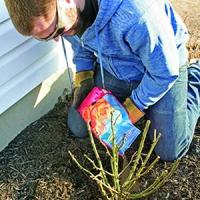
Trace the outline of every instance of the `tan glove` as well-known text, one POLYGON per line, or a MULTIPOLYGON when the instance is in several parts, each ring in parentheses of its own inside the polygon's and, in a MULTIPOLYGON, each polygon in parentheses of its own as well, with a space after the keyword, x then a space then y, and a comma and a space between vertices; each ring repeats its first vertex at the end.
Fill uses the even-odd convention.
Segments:
POLYGON ((127 111, 129 115, 129 117, 134 125, 137 121, 138 121, 143 117, 145 113, 136 107, 136 106, 130 98, 129 97, 127 98, 126 99, 124 103, 124 106, 127 111))
POLYGON ((76 73, 75 80, 74 90, 72 106, 75 108, 78 108, 81 103, 94 86, 94 81, 93 76, 94 72, 92 71, 84 71, 76 73))

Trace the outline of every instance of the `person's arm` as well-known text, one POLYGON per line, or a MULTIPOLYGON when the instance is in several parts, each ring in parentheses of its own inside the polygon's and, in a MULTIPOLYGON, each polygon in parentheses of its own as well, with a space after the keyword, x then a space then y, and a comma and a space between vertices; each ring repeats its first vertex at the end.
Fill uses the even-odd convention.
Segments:
POLYGON ((94 56, 93 52, 90 51, 85 48, 81 42, 81 40, 77 37, 79 36, 76 36, 72 37, 66 37, 67 40, 71 43, 73 51, 73 63, 74 63, 76 67, 76 71, 77 73, 83 71, 93 71, 94 69, 95 56, 94 56))
POLYGON ((144 65, 146 70, 143 77, 141 82, 137 88, 133 90, 131 95, 129 99, 125 101, 125 106, 129 105, 128 106, 128 111, 135 110, 135 112, 132 112, 132 118, 135 119, 134 123, 143 116, 143 112, 162 98, 172 86, 175 82, 178 77, 179 73, 179 59, 173 30, 170 25, 168 19, 162 19, 162 17, 157 16, 157 18, 151 18, 145 21, 141 20, 137 25, 132 26, 127 35, 126 34, 126 39, 132 50, 141 60, 144 65), (133 104, 130 107, 130 101, 133 104))

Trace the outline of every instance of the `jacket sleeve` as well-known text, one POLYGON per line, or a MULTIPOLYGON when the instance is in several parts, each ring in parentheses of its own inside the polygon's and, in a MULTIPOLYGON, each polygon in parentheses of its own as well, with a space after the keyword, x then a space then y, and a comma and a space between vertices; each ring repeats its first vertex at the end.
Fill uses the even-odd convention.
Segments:
POLYGON ((75 64, 76 68, 76 72, 85 71, 94 70, 94 66, 95 58, 94 53, 88 50, 84 47, 84 44, 82 44, 80 39, 76 36, 72 36, 74 37, 65 37, 71 44, 72 45, 73 53, 73 63, 75 64))
POLYGON ((133 25, 126 36, 126 39, 133 53, 137 55, 141 60, 145 67, 145 72, 141 82, 137 88, 132 91, 131 98, 138 108, 143 111, 145 109, 154 104, 163 97, 172 86, 175 82, 179 74, 179 62, 178 51, 176 45, 174 33, 168 21, 161 19, 163 17, 158 17, 155 19, 150 18, 147 20, 141 19, 138 24, 133 25))

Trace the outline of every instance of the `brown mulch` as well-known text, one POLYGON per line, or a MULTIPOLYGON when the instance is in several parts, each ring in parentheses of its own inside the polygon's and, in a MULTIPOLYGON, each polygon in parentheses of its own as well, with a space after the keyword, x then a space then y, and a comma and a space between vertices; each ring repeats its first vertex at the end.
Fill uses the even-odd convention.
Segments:
MULTIPOLYGON (((15 138, 0 154, 0 200, 23 200, 21 199, 47 200, 53 199, 58 200, 64 199, 81 200, 94 200, 100 197, 96 184, 92 181, 77 167, 68 154, 69 149, 76 156, 81 163, 86 163, 82 154, 86 154, 94 158, 91 148, 89 138, 83 139, 78 139, 71 137, 66 127, 65 123, 68 106, 66 102, 59 102, 54 109, 40 119, 30 125, 15 138)), ((160 199, 191 199, 196 200, 200 199, 200 122, 196 131, 199 135, 195 136, 188 155, 183 158, 177 170, 166 184, 157 192, 148 198, 149 200, 160 199)), ((166 168, 166 163, 159 162, 153 172, 153 177, 159 174, 162 170, 166 168)), ((146 183, 152 179, 152 174, 146 179, 146 183)), ((106 158, 104 164, 107 165, 108 161, 106 158)))
MULTIPOLYGON (((0 154, 0 200, 69 200, 95 200, 100 199, 100 194, 95 183, 79 169, 69 156, 68 151, 72 151, 79 161, 89 167, 82 155, 86 154, 94 158, 90 143, 89 138, 83 139, 77 139, 72 137, 66 126, 66 118, 69 101, 64 98, 60 98, 60 100, 55 106, 53 110, 38 120, 31 124, 18 135, 0 154)), ((188 154, 182 160, 177 170, 166 184, 154 194, 147 198, 142 198, 148 200, 161 200, 165 199, 174 200, 200 200, 200 121, 196 128, 196 132, 188 154)), ((186 23, 191 34, 191 38, 188 44, 190 52, 190 58, 200 58, 200 15, 199 11, 200 5, 200 0, 174 0, 173 3, 177 10, 181 15, 186 23)), ((147 176, 146 183, 156 176, 170 164, 159 162, 149 176, 147 176)), ((104 165, 108 164, 108 158, 104 157, 104 165)))

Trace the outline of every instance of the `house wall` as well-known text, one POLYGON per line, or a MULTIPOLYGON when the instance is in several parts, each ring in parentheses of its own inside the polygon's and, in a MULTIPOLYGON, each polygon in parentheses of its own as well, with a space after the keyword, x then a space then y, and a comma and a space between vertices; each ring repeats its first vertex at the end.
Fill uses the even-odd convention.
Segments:
POLYGON ((29 124, 49 111, 57 101, 58 96, 62 94, 64 88, 68 88, 70 91, 70 83, 67 72, 70 71, 71 77, 74 69, 71 60, 72 51, 70 45, 66 43, 67 50, 69 59, 70 69, 66 71, 66 64, 63 53, 61 41, 57 42, 53 41, 47 42, 40 42, 30 37, 25 37, 19 34, 15 29, 7 13, 3 0, 0 0, 0 150, 4 148, 15 136, 29 124))

